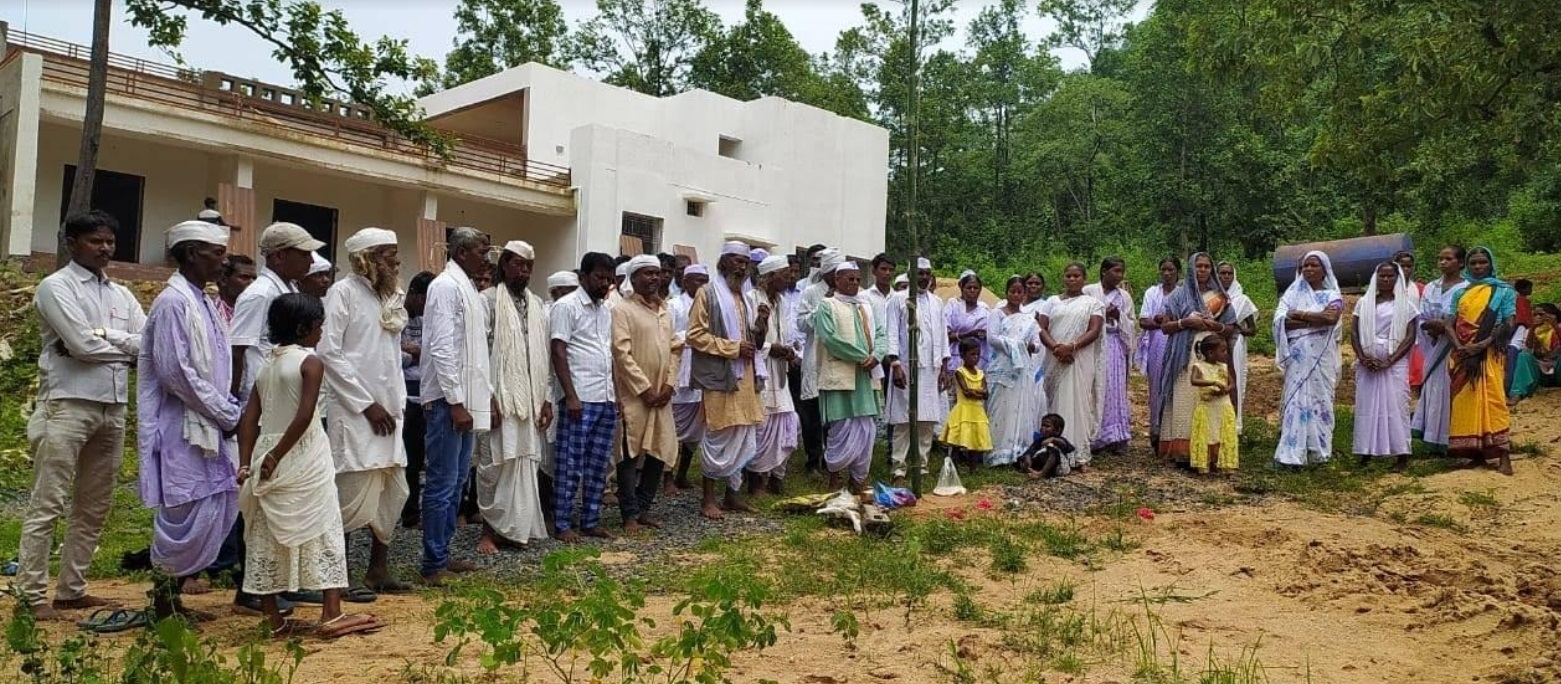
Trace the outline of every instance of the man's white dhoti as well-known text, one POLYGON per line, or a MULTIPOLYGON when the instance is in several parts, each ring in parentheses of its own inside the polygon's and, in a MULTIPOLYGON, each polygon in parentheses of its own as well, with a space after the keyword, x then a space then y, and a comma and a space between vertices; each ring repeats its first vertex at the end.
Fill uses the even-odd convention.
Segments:
POLYGON ((377 540, 388 545, 410 493, 405 474, 405 467, 394 466, 380 469, 337 473, 335 482, 341 509, 343 529, 349 531, 365 528, 370 529, 377 540))
POLYGON ((704 478, 727 481, 730 487, 737 488, 741 486, 743 471, 755 457, 757 449, 756 443, 757 425, 737 425, 720 430, 706 430, 701 442, 701 471, 704 478))
POLYGON ((484 523, 495 533, 513 543, 524 545, 533 540, 545 539, 549 536, 542 509, 537 475, 546 445, 543 433, 535 429, 536 422, 503 421, 499 429, 488 433, 490 448, 478 456, 475 463, 478 504, 484 523))

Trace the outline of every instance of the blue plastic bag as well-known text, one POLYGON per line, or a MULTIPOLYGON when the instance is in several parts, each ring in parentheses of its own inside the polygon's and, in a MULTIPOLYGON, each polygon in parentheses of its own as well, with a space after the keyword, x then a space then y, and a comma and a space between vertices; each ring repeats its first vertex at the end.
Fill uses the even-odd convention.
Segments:
POLYGON ((917 501, 916 496, 909 489, 892 487, 880 482, 874 482, 874 498, 877 505, 885 509, 892 509, 915 505, 917 501))

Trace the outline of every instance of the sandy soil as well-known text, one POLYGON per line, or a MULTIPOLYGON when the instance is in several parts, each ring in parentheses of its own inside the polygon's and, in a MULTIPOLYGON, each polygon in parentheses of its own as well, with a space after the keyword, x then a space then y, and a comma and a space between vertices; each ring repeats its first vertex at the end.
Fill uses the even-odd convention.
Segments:
MULTIPOLYGON (((978 589, 971 595, 984 609, 1011 610, 1033 591, 1064 579, 1076 584, 1076 597, 1064 610, 1098 620, 1121 620, 1146 635, 1153 613, 1162 666, 1177 657, 1185 677, 1195 682, 1212 652, 1220 663, 1238 662, 1253 647, 1271 682, 1561 682, 1561 534, 1561 462, 1554 458, 1561 440, 1561 392, 1551 391, 1520 406, 1514 432, 1550 453, 1519 460, 1515 478, 1484 470, 1461 470, 1415 480, 1393 476, 1383 484, 1404 485, 1371 516, 1325 515, 1286 502, 1161 511, 1152 522, 1133 522, 1126 532, 1140 546, 1124 553, 1104 553, 1089 564, 1032 555, 1027 572, 1011 579, 988 576, 984 558, 965 558, 959 572, 978 589), (1450 528, 1416 523, 1423 516, 1446 516, 1450 528), (1168 598, 1145 605, 1143 596, 1168 598)), ((906 626, 901 609, 877 609, 868 614, 854 648, 828 629, 833 606, 811 599, 780 607, 793 625, 772 650, 737 656, 732 680, 814 684, 951 681, 952 649, 975 671, 1002 670, 1001 681, 1132 682, 1137 647, 1096 652, 1085 658, 1086 675, 1043 672, 1002 643, 1013 634, 954 619, 950 595, 941 593, 906 626)), ((367 609, 391 624, 378 634, 325 643, 312 640, 297 681, 400 681, 407 668, 440 667, 448 648, 432 644, 433 598, 385 597, 367 609)), ((1253 415, 1265 415, 1274 409, 1277 375, 1260 364, 1253 372, 1253 415)), ((240 644, 252 634, 258 619, 226 617, 204 628, 224 643, 240 644)), ((139 604, 145 586, 113 582, 96 584, 99 593, 139 604)), ((652 596, 645 613, 666 625, 674 599, 652 596)), ((1120 522, 1092 518, 1079 521, 1092 535, 1103 535, 1120 522)), ((223 595, 190 598, 194 607, 223 611, 223 595)), ((974 492, 962 502, 968 507, 996 492, 974 492)), ((475 675, 475 657, 467 654, 461 670, 475 675)))

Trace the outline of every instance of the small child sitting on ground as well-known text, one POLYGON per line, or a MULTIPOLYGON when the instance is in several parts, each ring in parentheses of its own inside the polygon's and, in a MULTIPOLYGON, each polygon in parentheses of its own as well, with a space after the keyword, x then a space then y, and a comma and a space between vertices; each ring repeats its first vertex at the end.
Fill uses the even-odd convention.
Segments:
POLYGON ((1054 413, 1045 415, 1041 421, 1041 429, 1032 443, 1016 460, 1016 467, 1028 477, 1034 479, 1055 477, 1063 458, 1073 453, 1075 448, 1063 435, 1066 420, 1061 416, 1054 413))

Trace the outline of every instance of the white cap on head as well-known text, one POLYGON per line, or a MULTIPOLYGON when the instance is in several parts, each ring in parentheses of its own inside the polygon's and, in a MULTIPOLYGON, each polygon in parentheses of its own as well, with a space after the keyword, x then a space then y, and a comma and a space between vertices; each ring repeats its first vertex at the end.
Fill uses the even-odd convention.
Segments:
POLYGON ((770 256, 768 252, 761 248, 754 248, 750 250, 749 255, 750 261, 757 263, 762 261, 770 256))
POLYGON ((907 275, 902 273, 902 274, 897 275, 893 282, 893 284, 897 285, 902 284, 908 284, 909 280, 907 275))
POLYGON ((352 254, 381 246, 397 244, 397 237, 395 233, 389 230, 373 227, 368 227, 356 232, 345 241, 344 246, 348 254, 352 254))
POLYGON ((195 241, 224 246, 229 244, 230 230, 222 225, 200 220, 193 220, 179 223, 167 230, 167 247, 172 247, 182 242, 195 241))
POLYGON ((503 249, 506 252, 512 253, 522 258, 529 260, 534 260, 535 256, 534 249, 530 243, 519 240, 513 240, 506 243, 503 249))
POLYGON ((322 248, 326 245, 312 236, 302 227, 292 223, 281 222, 270 225, 261 234, 258 247, 262 254, 268 254, 285 249, 297 249, 312 252, 322 248))
POLYGON ((757 268, 759 275, 764 275, 788 268, 789 262, 786 256, 777 254, 766 257, 759 264, 757 268))
POLYGON ((860 270, 857 264, 852 261, 846 261, 835 266, 834 270, 836 273, 849 272, 859 272, 860 270))
POLYGON ((925 257, 920 257, 917 261, 917 268, 920 270, 932 270, 932 265, 929 259, 925 257))
POLYGON ((579 280, 577 274, 572 271, 561 271, 548 276, 546 284, 548 289, 552 289, 566 287, 579 287, 579 280))
POLYGON ((734 240, 725 242, 722 246, 720 253, 722 256, 729 255, 740 255, 746 257, 750 256, 750 248, 746 243, 734 240))
POLYGON ((615 269, 615 278, 626 278, 628 274, 628 266, 629 262, 625 261, 624 263, 618 265, 615 269))
POLYGON ((645 254, 643 255, 637 255, 624 265, 626 269, 626 276, 632 276, 639 271, 648 268, 660 268, 660 261, 656 256, 645 254))
POLYGON ((332 271, 332 264, 318 253, 312 253, 312 263, 307 275, 315 275, 332 271))
POLYGON ((702 275, 708 277, 708 268, 702 264, 691 264, 684 269, 684 276, 693 275, 702 275))

